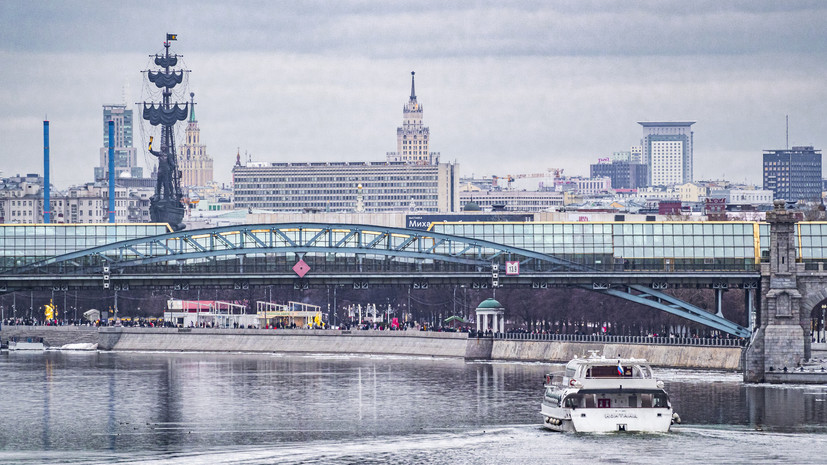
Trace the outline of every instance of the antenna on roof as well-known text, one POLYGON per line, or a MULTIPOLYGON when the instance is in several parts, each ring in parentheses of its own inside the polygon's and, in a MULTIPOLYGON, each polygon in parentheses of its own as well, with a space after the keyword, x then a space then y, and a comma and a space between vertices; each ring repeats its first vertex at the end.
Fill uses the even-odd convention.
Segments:
POLYGON ((786 149, 789 150, 789 115, 786 115, 786 149))

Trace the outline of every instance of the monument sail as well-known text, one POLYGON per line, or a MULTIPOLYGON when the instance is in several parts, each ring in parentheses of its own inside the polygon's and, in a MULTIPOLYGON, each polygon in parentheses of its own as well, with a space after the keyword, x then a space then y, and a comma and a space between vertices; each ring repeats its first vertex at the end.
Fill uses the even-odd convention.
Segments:
POLYGON ((164 43, 165 50, 164 55, 154 55, 154 63, 159 69, 146 71, 147 80, 161 90, 161 98, 159 102, 142 102, 142 118, 153 126, 161 126, 160 142, 153 148, 154 137, 150 136, 149 141, 148 152, 157 158, 158 165, 155 192, 150 201, 150 214, 152 222, 167 223, 175 230, 184 229, 183 219, 185 212, 181 182, 181 174, 176 153, 176 144, 174 130, 177 123, 186 119, 189 113, 189 102, 180 103, 172 101, 173 89, 183 81, 185 70, 174 69, 178 64, 179 55, 170 54, 171 41, 177 40, 176 34, 167 34, 167 39, 164 43))

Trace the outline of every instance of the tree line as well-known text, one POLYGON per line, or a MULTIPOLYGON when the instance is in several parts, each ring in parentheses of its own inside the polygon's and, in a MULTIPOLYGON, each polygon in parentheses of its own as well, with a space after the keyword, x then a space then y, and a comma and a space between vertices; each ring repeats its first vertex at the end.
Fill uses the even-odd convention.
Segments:
MULTIPOLYGON (((194 300, 217 300, 245 304, 249 313, 255 313, 257 301, 283 302, 296 301, 320 306, 329 326, 353 321, 348 312, 349 307, 376 305, 378 312, 384 314, 390 305, 392 317, 401 322, 412 322, 438 329, 449 316, 458 316, 469 321, 459 326, 474 327, 474 308, 487 298, 494 298, 504 306, 509 330, 571 334, 590 334, 597 331, 620 335, 670 334, 679 331, 687 335, 711 335, 709 328, 657 309, 625 300, 578 288, 556 287, 545 289, 531 289, 523 287, 507 287, 495 289, 479 289, 450 285, 431 285, 426 290, 399 286, 372 286, 367 289, 355 289, 345 285, 314 287, 302 290, 287 286, 272 285, 240 289, 207 288, 183 290, 159 289, 138 289, 117 292, 118 317, 162 317, 169 299, 194 300)), ((57 319, 71 321, 81 318, 84 310, 95 309, 114 314, 116 299, 114 290, 99 290, 35 291, 19 291, 0 295, 0 310, 4 319, 15 317, 44 321, 46 305, 53 303, 57 312, 57 319)), ((707 311, 715 312, 715 292, 711 289, 680 288, 668 290, 670 294, 707 311)), ((724 293, 722 307, 724 317, 745 327, 747 321, 742 290, 731 290, 724 293)))

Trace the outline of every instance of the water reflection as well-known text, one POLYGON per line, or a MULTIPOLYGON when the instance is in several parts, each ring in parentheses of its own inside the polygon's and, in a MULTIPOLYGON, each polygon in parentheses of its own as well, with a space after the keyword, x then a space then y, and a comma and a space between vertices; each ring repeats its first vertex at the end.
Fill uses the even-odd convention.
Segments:
MULTIPOLYGON (((229 446, 301 443, 311 441, 359 442, 380 437, 454 433, 513 425, 528 425, 539 430, 543 374, 560 367, 547 364, 477 363, 435 358, 172 354, 65 353, 49 352, 35 355, 3 354, 0 358, 0 391, 14 402, 0 402, 0 447, 9 450, 180 451, 229 446)), ((685 425, 709 425, 783 431, 827 431, 827 387, 743 385, 738 374, 664 369, 660 374, 685 425)))
POLYGON ((825 418, 827 418, 827 387, 800 386, 785 388, 774 386, 744 386, 749 414, 749 425, 758 428, 769 428, 788 431, 825 430, 825 418))

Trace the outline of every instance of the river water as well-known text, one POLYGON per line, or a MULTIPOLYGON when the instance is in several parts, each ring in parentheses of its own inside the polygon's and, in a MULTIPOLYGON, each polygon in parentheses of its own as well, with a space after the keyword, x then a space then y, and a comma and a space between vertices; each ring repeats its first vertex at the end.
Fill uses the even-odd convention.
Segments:
POLYGON ((539 413, 543 374, 561 366, 541 363, 481 363, 439 358, 253 354, 50 352, 40 353, 0 353, 0 464, 83 463, 165 464, 375 463, 418 464, 648 463, 725 461, 729 463, 827 463, 827 386, 799 386, 743 385, 739 373, 687 370, 656 370, 684 423, 668 434, 560 434, 543 430, 539 413))

